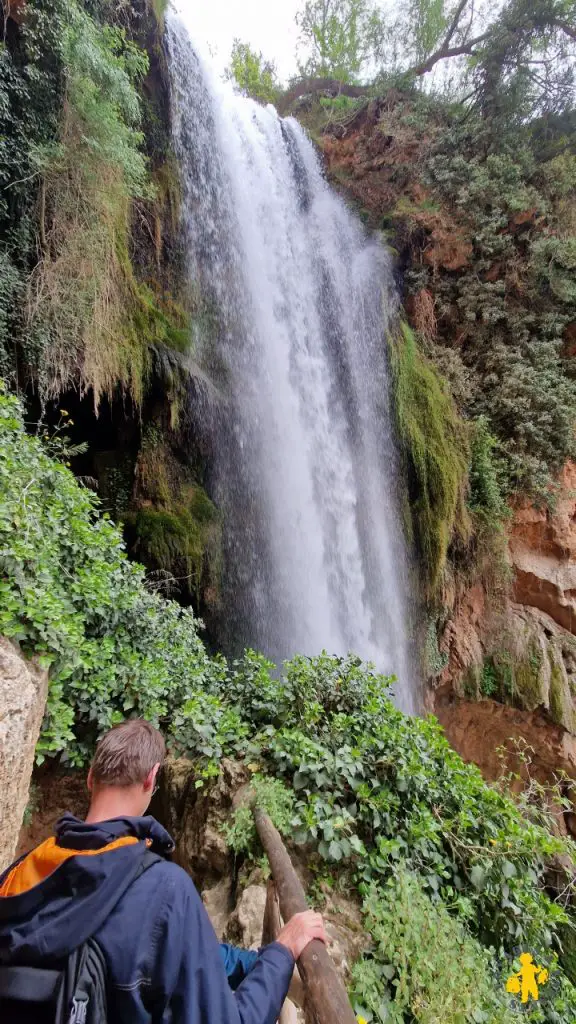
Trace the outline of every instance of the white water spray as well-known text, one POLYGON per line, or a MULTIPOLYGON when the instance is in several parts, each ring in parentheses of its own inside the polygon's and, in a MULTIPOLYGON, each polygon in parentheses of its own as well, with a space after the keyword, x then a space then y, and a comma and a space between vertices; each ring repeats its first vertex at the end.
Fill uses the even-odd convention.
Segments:
POLYGON ((168 33, 172 86, 172 130, 182 175, 184 239, 191 281, 199 297, 195 356, 225 398, 213 427, 216 468, 213 489, 225 522, 224 616, 229 647, 256 646, 277 661, 297 653, 355 653, 398 676, 396 700, 407 711, 415 708, 408 640, 405 557, 396 498, 395 455, 389 407, 386 331, 397 309, 389 255, 380 243, 369 236, 324 180, 314 148, 299 124, 236 94, 201 63, 181 25, 172 19, 168 33))

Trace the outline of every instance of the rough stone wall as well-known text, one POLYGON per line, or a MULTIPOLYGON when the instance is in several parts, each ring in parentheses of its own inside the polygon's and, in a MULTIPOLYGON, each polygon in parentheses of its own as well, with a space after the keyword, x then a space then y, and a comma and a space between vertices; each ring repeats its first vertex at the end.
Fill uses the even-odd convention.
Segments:
POLYGON ((0 871, 12 861, 17 846, 20 828, 27 802, 35 749, 45 708, 48 686, 47 672, 43 671, 32 661, 27 660, 12 643, 0 637, 0 871))
MULTIPOLYGON (((429 705, 440 720, 452 745, 466 760, 475 762, 489 781, 496 778, 505 770, 518 772, 523 779, 526 771, 515 755, 516 744, 528 747, 531 775, 543 784, 553 784, 560 775, 576 780, 576 465, 568 462, 561 473, 554 509, 539 508, 524 502, 515 508, 509 531, 508 550, 511 584, 509 598, 495 600, 479 582, 454 597, 452 613, 445 627, 441 647, 447 662, 429 694, 429 705), (487 661, 496 667, 508 664, 513 668, 511 692, 491 699, 483 686, 483 669, 487 661)), ((574 831, 576 815, 565 815, 569 831, 574 831)), ((574 798, 571 788, 565 795, 574 798)))
POLYGON ((509 535, 508 558, 512 581, 510 599, 496 602, 478 582, 455 598, 453 610, 445 629, 441 644, 447 663, 435 683, 432 706, 442 700, 448 690, 464 698, 473 696, 466 684, 488 656, 507 654, 517 667, 527 662, 526 683, 514 700, 515 705, 528 710, 543 708, 554 722, 576 735, 576 465, 567 463, 560 478, 556 503, 553 511, 524 504, 515 509, 509 535), (528 672, 530 655, 534 664, 534 669, 528 672))

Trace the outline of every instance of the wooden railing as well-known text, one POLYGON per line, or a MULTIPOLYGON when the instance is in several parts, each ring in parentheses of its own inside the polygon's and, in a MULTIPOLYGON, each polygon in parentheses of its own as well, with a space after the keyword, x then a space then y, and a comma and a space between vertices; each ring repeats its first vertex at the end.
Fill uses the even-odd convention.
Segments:
MULTIPOLYGON (((280 916, 287 922, 294 914, 309 910, 303 887, 293 867, 290 857, 278 832, 267 815, 258 806, 253 806, 253 815, 260 840, 269 860, 273 882, 268 888, 268 895, 264 919, 263 942, 273 941, 281 927, 280 916)), ((297 965, 303 985, 304 997, 304 1007, 307 1024, 356 1024, 356 1018, 345 989, 324 944, 318 940, 314 940, 303 950, 297 965)), ((280 1019, 281 1024, 292 1024, 294 1017, 289 1008, 280 1019)))

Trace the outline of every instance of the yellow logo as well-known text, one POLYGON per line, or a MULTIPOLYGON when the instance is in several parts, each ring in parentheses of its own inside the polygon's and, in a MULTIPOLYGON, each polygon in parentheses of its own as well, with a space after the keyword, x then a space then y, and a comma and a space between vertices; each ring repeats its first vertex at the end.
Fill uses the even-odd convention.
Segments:
POLYGON ((536 1001, 540 998, 538 985, 543 985, 549 980, 549 973, 547 969, 534 964, 532 955, 524 952, 519 958, 521 965, 521 970, 513 974, 507 979, 506 990, 510 993, 521 996, 521 1002, 526 1003, 531 999, 536 1001))

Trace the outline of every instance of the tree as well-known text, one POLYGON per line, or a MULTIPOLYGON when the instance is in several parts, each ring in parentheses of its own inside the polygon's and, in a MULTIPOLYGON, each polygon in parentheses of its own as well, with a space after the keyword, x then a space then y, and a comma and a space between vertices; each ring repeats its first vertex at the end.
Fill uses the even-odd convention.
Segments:
POLYGON ((518 121, 546 113, 561 114, 573 105, 576 85, 576 3, 572 0, 506 0, 491 20, 481 19, 472 0, 406 0, 397 10, 383 35, 386 42, 381 55, 384 73, 399 72, 416 79, 421 79, 440 66, 457 68, 457 89, 492 117, 500 113, 512 114, 518 121))
POLYGON ((244 94, 261 103, 276 103, 280 90, 280 85, 277 78, 276 66, 273 62, 266 60, 262 53, 252 49, 248 43, 235 39, 231 53, 230 63, 225 73, 228 80, 235 81, 244 94))
POLYGON ((309 77, 324 77, 346 82, 358 81, 364 68, 373 58, 377 48, 381 22, 380 15, 370 0, 306 0, 303 9, 295 16, 300 30, 300 48, 304 55, 304 60, 298 64, 301 75, 309 77))

